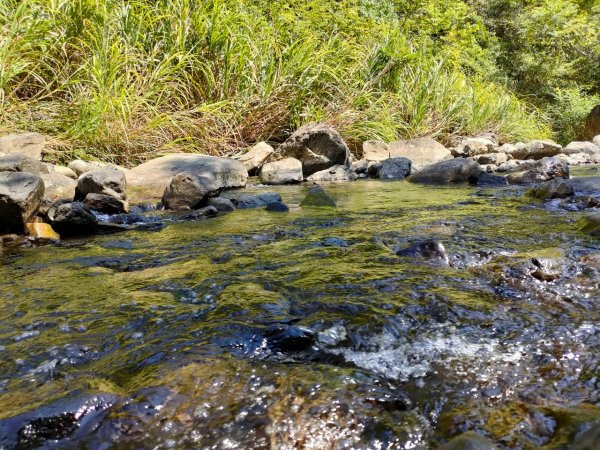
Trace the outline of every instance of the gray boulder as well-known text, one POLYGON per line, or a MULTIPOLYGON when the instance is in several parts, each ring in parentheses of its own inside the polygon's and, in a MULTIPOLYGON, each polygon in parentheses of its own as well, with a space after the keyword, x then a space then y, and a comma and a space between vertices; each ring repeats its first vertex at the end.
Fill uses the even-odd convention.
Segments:
POLYGON ((590 155, 595 154, 600 154, 600 148, 592 142, 571 142, 563 149, 562 153, 568 155, 580 153, 585 153, 590 155))
POLYGON ((405 178, 410 175, 411 169, 412 164, 410 160, 404 157, 393 157, 395 158, 390 158, 383 161, 381 167, 378 172, 378 177, 383 180, 400 180, 405 178))
POLYGON ((438 162, 452 159, 452 153, 442 145, 433 139, 428 137, 417 139, 393 142, 389 144, 390 157, 405 157, 411 161, 413 171, 418 171, 427 166, 438 162))
POLYGON ((23 232, 26 223, 35 215, 41 205, 44 194, 44 185, 42 180, 37 176, 32 174, 17 172, 0 172, 0 231, 11 232, 23 232))
POLYGON ((458 155, 465 157, 472 157, 487 154, 491 154, 496 152, 498 147, 496 142, 489 138, 485 137, 472 137, 464 139, 456 148, 455 151, 458 155))
POLYGON ((315 173, 308 177, 306 181, 313 182, 329 182, 336 181, 340 182, 347 181, 355 181, 357 177, 350 167, 343 165, 336 165, 329 168, 315 173))
POLYGON ((379 172, 383 164, 381 161, 372 161, 368 163, 367 172, 368 177, 377 178, 379 177, 379 172))
POLYGON ((293 158, 286 158, 281 160, 267 163, 262 168, 259 176, 261 183, 269 185, 277 185, 290 184, 302 182, 304 178, 303 173, 303 165, 300 160, 293 158))
POLYGON ((12 153, 4 156, 0 156, 0 171, 21 172, 25 172, 37 175, 50 173, 50 167, 38 160, 24 154, 16 153, 12 153))
POLYGON ((166 188, 162 198, 162 202, 166 209, 179 211, 196 209, 206 204, 207 199, 218 195, 221 189, 219 185, 214 179, 210 177, 184 172, 176 175, 171 181, 170 185, 166 188))
POLYGON ((230 199, 219 197, 210 197, 207 202, 207 206, 211 206, 215 208, 220 212, 228 212, 235 211, 236 207, 230 199))
POLYGON ((91 210, 106 214, 120 214, 129 212, 129 206, 127 202, 109 195, 101 194, 91 193, 86 196, 84 203, 85 207, 91 210))
POLYGON ((40 175, 43 181, 45 188, 44 203, 48 205, 56 202, 60 200, 73 200, 75 196, 76 181, 70 178, 64 176, 58 173, 52 173, 40 175))
POLYGON ((366 158, 362 158, 362 159, 354 161, 352 161, 351 166, 351 170, 356 174, 366 174, 368 170, 369 162, 366 158))
POLYGON ((246 186, 248 173, 244 166, 238 161, 232 159, 192 154, 174 154, 154 159, 140 165, 126 172, 127 184, 131 194, 130 203, 138 203, 156 200, 161 198, 165 190, 170 184, 172 179, 179 173, 185 172, 190 174, 212 178, 221 189, 237 188, 246 186))
POLYGON ((507 174, 507 178, 510 184, 527 184, 548 181, 557 178, 569 178, 569 165, 557 157, 550 157, 548 158, 544 158, 522 171, 507 174))
POLYGON ((389 146, 385 143, 381 141, 372 140, 368 140, 363 143, 363 157, 368 163, 374 161, 382 161, 391 157, 390 150, 389 146))
POLYGON ((62 236, 69 236, 84 235, 94 233, 96 229, 97 220, 93 213, 80 202, 57 202, 48 209, 47 216, 51 223, 53 228, 59 232, 62 236))
POLYGON ((301 161, 304 176, 309 176, 315 173, 329 168, 335 165, 344 165, 349 166, 350 151, 348 147, 336 130, 329 126, 321 124, 309 124, 300 128, 281 145, 269 160, 273 161, 288 158, 294 158, 301 161))
POLYGON ((231 195, 230 199, 237 209, 246 209, 264 207, 271 203, 282 202, 281 196, 277 193, 269 192, 270 193, 256 194, 243 194, 237 195, 235 194, 231 195))
POLYGON ((560 198, 561 199, 575 195, 575 191, 572 185, 567 181, 561 178, 556 178, 552 180, 542 183, 536 185, 527 192, 530 195, 539 199, 547 200, 560 198))
POLYGON ((325 191, 322 187, 317 185, 311 188, 308 192, 306 196, 299 205, 305 207, 327 207, 329 208, 337 206, 335 200, 328 194, 325 191))
POLYGON ((42 152, 45 145, 45 138, 41 134, 33 132, 28 133, 16 134, 11 134, 0 138, 0 153, 7 154, 11 154, 16 153, 25 155, 36 160, 41 160, 42 152))
POLYGON ((82 174, 98 170, 106 167, 110 167, 111 165, 106 163, 93 161, 86 161, 79 159, 70 162, 67 167, 69 169, 76 174, 77 177, 81 176, 82 174))
POLYGON ((125 173, 121 170, 114 167, 106 167, 90 172, 88 172, 80 176, 78 180, 75 195, 75 200, 84 200, 89 193, 109 195, 122 200, 126 200, 126 193, 127 183, 125 173))
POLYGON ((500 187, 509 185, 508 180, 503 176, 496 175, 483 171, 476 173, 469 179, 470 183, 475 185, 478 187, 500 187))
POLYGON ((54 172, 61 175, 65 176, 74 180, 78 179, 78 175, 73 170, 69 168, 64 166, 57 165, 55 166, 54 167, 54 172))
POLYGON ((481 170, 480 166, 473 159, 467 158, 458 158, 446 161, 442 161, 428 166, 410 176, 410 181, 417 183, 442 184, 468 181, 473 175, 481 170))
POLYGON ((481 165, 487 165, 489 164, 498 166, 508 161, 508 156, 504 153, 491 153, 487 154, 481 154, 474 157, 474 160, 478 162, 481 165))
POLYGON ((520 143, 517 144, 506 153, 511 155, 516 159, 524 160, 527 159, 532 159, 537 160, 548 157, 552 157, 562 153, 562 146, 552 141, 534 140, 526 144, 520 143))
POLYGON ((270 156, 274 153, 274 149, 268 144, 264 142, 260 142, 254 146, 246 153, 240 156, 238 159, 244 166, 250 175, 256 175, 260 169, 266 162, 270 156))

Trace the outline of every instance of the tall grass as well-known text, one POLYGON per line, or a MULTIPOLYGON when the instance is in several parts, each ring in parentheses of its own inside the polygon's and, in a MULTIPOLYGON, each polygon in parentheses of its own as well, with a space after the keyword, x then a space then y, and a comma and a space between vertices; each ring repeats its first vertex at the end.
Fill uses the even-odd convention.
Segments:
POLYGON ((318 16, 298 17, 276 3, 247 0, 0 0, 0 131, 35 130, 52 137, 53 159, 67 159, 74 156, 97 157, 127 164, 173 150, 229 155, 260 140, 282 141, 299 125, 311 121, 324 121, 337 126, 355 150, 365 138, 391 140, 432 134, 443 141, 454 135, 494 130, 509 138, 545 137, 549 132, 546 123, 502 87, 481 79, 469 78, 457 68, 442 61, 423 46, 423 40, 410 39, 392 19, 379 19, 364 15, 355 17, 351 27, 338 22, 339 12, 320 11, 318 16))

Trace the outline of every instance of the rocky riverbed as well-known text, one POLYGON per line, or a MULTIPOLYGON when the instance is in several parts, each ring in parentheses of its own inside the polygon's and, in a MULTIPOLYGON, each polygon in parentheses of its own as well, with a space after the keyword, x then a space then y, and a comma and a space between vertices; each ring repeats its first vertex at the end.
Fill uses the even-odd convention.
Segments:
MULTIPOLYGON (((206 159, 193 155, 152 161, 131 170, 85 166, 73 182, 72 196, 56 202, 40 200, 38 208, 15 216, 13 234, 3 235, 0 256, 0 448, 308 448, 593 449, 600 434, 600 225, 600 179, 597 165, 571 165, 544 150, 509 176, 489 171, 471 156, 438 147, 440 162, 422 162, 418 143, 403 144, 413 159, 392 153, 400 144, 365 144, 388 154, 380 161, 338 160, 330 153, 330 168, 321 170, 322 157, 307 170, 358 181, 283 185, 273 181, 277 171, 260 180, 246 177, 261 172, 241 161, 206 159), (383 172, 383 180, 358 178, 383 172), (29 231, 19 230, 18 216, 29 231)), ((271 163, 300 161, 301 177, 289 166, 296 183, 305 178, 303 140, 297 136, 271 163)), ((24 178, 35 169, 3 171, 24 178)), ((273 152, 264 146, 258 149, 270 159, 273 152)), ((319 139, 334 140, 327 130, 319 139)))

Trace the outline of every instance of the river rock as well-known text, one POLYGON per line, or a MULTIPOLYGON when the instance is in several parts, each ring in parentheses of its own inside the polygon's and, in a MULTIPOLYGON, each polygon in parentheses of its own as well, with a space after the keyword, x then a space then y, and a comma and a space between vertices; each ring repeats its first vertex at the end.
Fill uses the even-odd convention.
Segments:
POLYGON ((415 173, 410 177, 410 181, 417 183, 441 184, 459 182, 466 182, 475 174, 482 170, 479 165, 473 159, 467 158, 457 158, 447 161, 443 161, 430 165, 415 173))
POLYGON ((207 206, 198 209, 186 212, 178 217, 178 219, 184 221, 208 219, 206 218, 216 217, 219 213, 218 209, 212 206, 207 206))
POLYGON ((568 164, 556 157, 551 157, 542 159, 528 169, 523 171, 511 173, 506 176, 510 184, 526 184, 547 181, 557 178, 569 179, 569 169, 568 164))
POLYGON ((67 168, 74 172, 78 178, 82 174, 98 170, 105 167, 109 167, 110 165, 102 162, 90 161, 86 161, 79 159, 70 162, 67 168))
POLYGON ((106 167, 90 172, 88 172, 80 176, 78 180, 75 195, 75 200, 84 200, 89 193, 99 194, 110 195, 118 199, 125 200, 127 184, 125 173, 120 169, 113 167, 106 167))
POLYGON ((79 177, 78 176, 73 170, 69 168, 64 166, 63 166, 58 165, 54 166, 54 172, 61 175, 65 176, 74 180, 75 180, 79 177))
POLYGON ((527 159, 531 159, 538 160, 543 158, 555 156, 562 153, 562 146, 552 141, 536 140, 525 144, 521 143, 517 144, 508 154, 510 154, 516 159, 524 160, 527 159))
POLYGON ((35 239, 50 240, 60 240, 60 236, 49 224, 41 222, 33 222, 31 223, 27 223, 25 228, 28 235, 37 238, 35 239))
POLYGON ((220 212, 230 212, 235 210, 236 208, 232 201, 226 198, 220 197, 210 197, 207 202, 207 206, 211 206, 215 208, 220 212))
POLYGON ((97 220, 93 213, 80 202, 57 202, 50 207, 47 213, 47 217, 51 222, 52 226, 62 235, 66 235, 70 236, 91 234, 96 231, 97 220))
POLYGON ((21 172, 0 172, 0 231, 13 232, 23 232, 26 223, 36 214, 42 202, 44 194, 44 184, 41 178, 35 175, 21 172))
POLYGON ((390 157, 404 157, 410 159, 412 166, 412 171, 418 171, 427 166, 442 161, 452 159, 452 153, 442 145, 433 139, 428 137, 425 137, 417 139, 393 142, 389 144, 390 157))
POLYGON ((383 180, 400 180, 405 178, 410 175, 411 169, 412 164, 410 160, 404 157, 394 157, 382 161, 381 166, 377 174, 378 177, 383 180))
POLYGON ((480 171, 482 172, 475 173, 469 180, 470 183, 475 185, 478 187, 500 187, 509 185, 508 181, 506 177, 492 174, 485 171, 480 171))
POLYGON ((328 194, 325 191, 322 187, 317 185, 311 188, 308 192, 306 196, 299 205, 305 207, 337 207, 335 200, 328 194))
POLYGON ((313 182, 330 182, 335 181, 340 182, 351 181, 355 181, 357 178, 356 174, 352 171, 350 167, 343 165, 336 165, 329 168, 315 173, 308 177, 306 181, 313 182))
POLYGON ((568 155, 579 153, 585 153, 590 155, 595 154, 600 154, 600 148, 591 142, 571 142, 563 149, 562 153, 568 155))
POLYGON ((89 193, 85 198, 84 203, 85 207, 91 210, 106 214, 114 214, 129 213, 129 207, 128 202, 110 195, 93 193, 89 193))
POLYGON ((496 153, 497 149, 497 143, 486 137, 471 137, 463 140, 455 149, 457 155, 465 157, 473 157, 481 155, 486 155, 496 153))
POLYGON ((368 163, 374 161, 382 161, 391 157, 390 150, 389 146, 385 143, 381 141, 372 140, 368 140, 363 143, 363 157, 368 163))
POLYGON ((379 176, 379 172, 382 166, 383 165, 381 161, 372 161, 368 163, 367 174, 370 177, 374 178, 378 178, 379 176))
POLYGON ((273 212, 287 212, 289 211, 289 207, 283 203, 281 202, 271 202, 273 203, 269 203, 266 207, 266 211, 273 212))
POLYGON ((600 236, 600 212, 593 212, 585 215, 579 220, 580 229, 585 232, 594 236, 600 236))
POLYGON ((429 239, 422 241, 416 242, 404 249, 399 250, 396 254, 399 256, 414 257, 427 259, 441 262, 445 264, 449 264, 449 257, 443 244, 436 240, 429 239))
POLYGON ((276 193, 271 192, 267 193, 259 194, 252 195, 254 194, 232 194, 230 197, 231 202, 239 209, 246 209, 264 207, 271 203, 282 202, 281 196, 276 193))
POLYGON ((45 188, 44 201, 47 205, 54 203, 60 200, 73 200, 75 195, 75 190, 77 185, 76 181, 72 179, 55 172, 53 173, 40 175, 44 183, 45 188))
POLYGON ((576 165, 587 164, 591 162, 593 155, 586 153, 575 153, 568 155, 560 154, 556 156, 570 165, 576 165))
POLYGON ((456 437, 440 447, 439 450, 498 450, 498 447, 490 440, 474 432, 470 431, 456 437))
POLYGON ((160 199, 173 178, 179 173, 185 172, 198 176, 206 176, 212 178, 221 189, 245 187, 248 176, 248 172, 240 162, 232 159, 192 154, 174 154, 153 159, 126 172, 127 185, 131 193, 130 202, 137 203, 160 199))
POLYGON ((575 193, 573 186, 567 181, 561 178, 556 178, 552 180, 542 183, 536 185, 528 191, 528 194, 539 199, 547 200, 552 199, 561 199, 573 196, 575 193))
POLYGON ((360 175, 362 174, 366 174, 368 170, 369 162, 366 158, 363 158, 357 161, 353 161, 351 164, 351 170, 355 173, 360 175))
POLYGON ((498 166, 508 161, 508 156, 504 153, 489 153, 485 154, 481 154, 474 157, 474 160, 478 162, 481 165, 485 165, 489 164, 498 166))
POLYGON ((335 165, 341 165, 350 166, 350 152, 348 147, 336 130, 329 126, 322 124, 316 124, 312 123, 301 127, 280 146, 270 159, 272 161, 288 158, 294 158, 301 161, 304 176, 309 176, 315 173, 329 168, 335 165))
POLYGON ((221 189, 219 185, 213 178, 201 175, 196 175, 192 173, 183 172, 176 175, 171 181, 170 185, 166 188, 162 198, 162 202, 166 209, 179 211, 196 209, 206 204, 207 199, 218 195, 221 189))
POLYGON ((600 105, 598 105, 593 108, 589 114, 586 119, 584 130, 584 135, 586 139, 588 138, 590 139, 595 136, 600 134, 600 105))
POLYGON ((263 165, 260 174, 260 179, 261 183, 269 185, 277 185, 290 184, 302 182, 304 178, 303 173, 303 165, 297 158, 286 158, 281 160, 267 163, 263 165))
POLYGON ((41 134, 33 132, 28 133, 16 134, 11 134, 0 138, 0 153, 7 154, 11 154, 15 153, 24 155, 36 160, 41 160, 42 152, 45 145, 45 138, 41 134))
POLYGON ((16 153, 12 153, 4 156, 0 156, 0 172, 4 171, 17 172, 25 172, 37 175, 50 173, 50 170, 48 166, 40 161, 24 154, 16 153))
POLYGON ((250 175, 256 175, 261 167, 265 164, 269 157, 274 153, 274 149, 268 144, 264 142, 260 142, 254 146, 246 153, 240 156, 238 159, 244 166, 250 175))

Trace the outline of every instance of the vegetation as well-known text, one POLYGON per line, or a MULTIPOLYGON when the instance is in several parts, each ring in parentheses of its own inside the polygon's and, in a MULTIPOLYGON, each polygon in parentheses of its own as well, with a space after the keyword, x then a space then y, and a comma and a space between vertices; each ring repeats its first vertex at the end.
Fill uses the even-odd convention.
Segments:
POLYGON ((129 164, 172 149, 229 155, 260 140, 281 141, 303 122, 325 121, 337 127, 355 150, 367 138, 393 139, 432 135, 445 142, 454 136, 493 130, 510 140, 550 137, 553 124, 560 139, 575 137, 582 117, 600 91, 599 61, 600 7, 587 0, 533 1, 379 0, 0 0, 0 130, 36 130, 54 138, 55 159, 86 155, 129 164))

